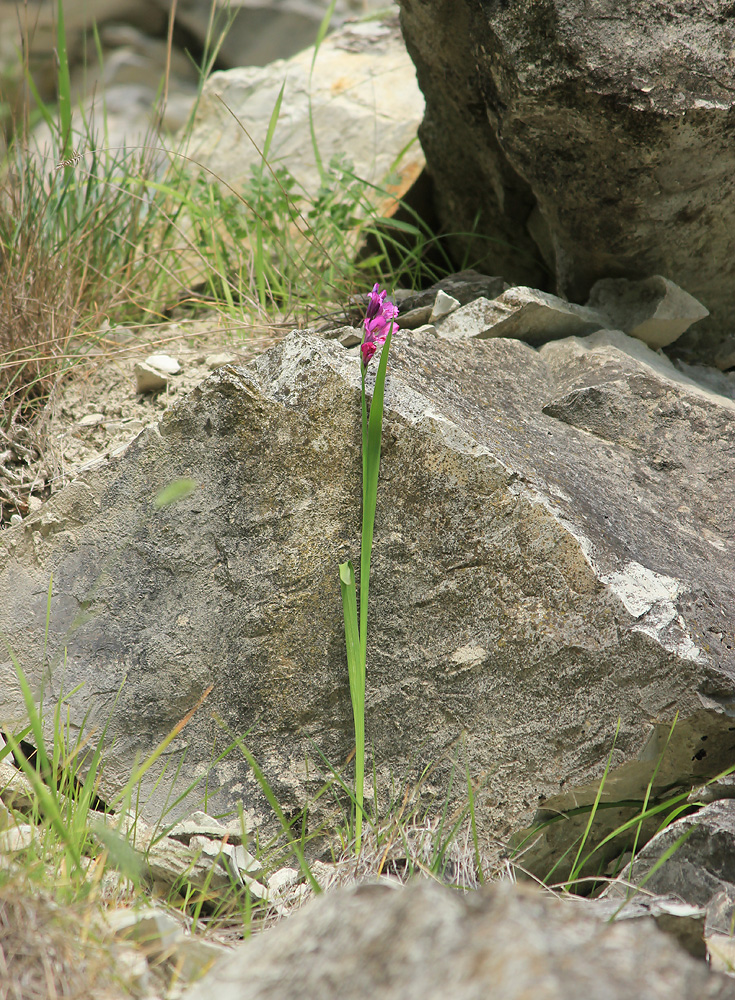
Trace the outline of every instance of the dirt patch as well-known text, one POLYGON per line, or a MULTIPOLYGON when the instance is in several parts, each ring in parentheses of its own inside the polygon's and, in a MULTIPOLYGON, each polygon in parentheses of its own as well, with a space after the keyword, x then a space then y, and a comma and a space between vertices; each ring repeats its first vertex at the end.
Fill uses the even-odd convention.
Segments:
POLYGON ((42 416, 31 426, 19 426, 0 432, 0 526, 4 527, 37 510, 46 499, 84 471, 123 451, 147 425, 159 421, 165 409, 188 393, 221 364, 245 363, 275 344, 292 326, 257 328, 225 322, 217 313, 204 319, 174 322, 136 331, 125 328, 103 331, 94 346, 87 350, 82 360, 57 384, 42 416), (178 362, 181 371, 169 377, 163 390, 141 393, 136 388, 135 364, 154 354, 167 354, 178 362))

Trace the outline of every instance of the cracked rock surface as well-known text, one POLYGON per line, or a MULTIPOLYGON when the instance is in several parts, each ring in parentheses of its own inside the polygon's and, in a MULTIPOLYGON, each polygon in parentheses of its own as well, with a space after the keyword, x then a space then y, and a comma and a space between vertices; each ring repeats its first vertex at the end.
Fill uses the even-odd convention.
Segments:
MULTIPOLYGON (((607 331, 534 348, 509 338, 451 343, 428 333, 400 334, 391 351, 372 575, 366 727, 374 747, 379 799, 394 775, 416 777, 430 761, 438 764, 431 783, 441 805, 461 735, 470 772, 482 782, 476 798, 482 850, 493 852, 513 833, 558 810, 593 801, 620 720, 604 796, 609 802, 642 797, 676 711, 680 717, 657 774, 655 790, 700 784, 731 764, 733 677, 733 402, 631 338, 607 331)), ((53 573, 46 698, 83 683, 71 702, 77 724, 90 709, 90 723, 101 726, 110 712, 116 750, 105 780, 124 783, 135 758, 150 752, 211 685, 206 701, 169 749, 187 755, 177 792, 205 773, 225 732, 243 735, 285 809, 298 809, 322 784, 303 764, 315 744, 335 766, 348 757, 353 741, 337 563, 358 556, 360 483, 359 367, 355 352, 302 331, 243 367, 228 365, 212 374, 120 455, 81 476, 17 526, 2 533, 0 627, 35 684, 40 681, 49 577, 53 573), (159 491, 180 477, 195 480, 198 489, 162 509, 153 504, 159 491)), ((220 814, 243 803, 248 829, 271 824, 266 802, 243 759, 231 754, 216 764, 207 781, 211 809, 220 814)), ((0 709, 7 720, 23 711, 10 660, 4 653, 0 671, 0 709)), ((524 862, 544 875, 561 850, 551 833, 524 862)), ((169 791, 160 786, 145 807, 154 816, 169 791)), ((182 814, 195 808, 196 793, 180 805, 182 814)))

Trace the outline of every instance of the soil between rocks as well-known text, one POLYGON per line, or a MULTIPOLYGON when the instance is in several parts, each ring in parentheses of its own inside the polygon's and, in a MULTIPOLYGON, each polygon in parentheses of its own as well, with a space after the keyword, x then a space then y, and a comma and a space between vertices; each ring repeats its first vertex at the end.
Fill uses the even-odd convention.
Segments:
POLYGON ((72 371, 57 383, 43 412, 32 426, 15 426, 6 432, 0 428, 0 527, 6 527, 38 509, 42 503, 81 473, 125 449, 144 427, 159 420, 166 408, 187 394, 219 366, 229 363, 244 364, 282 339, 295 325, 256 327, 235 324, 214 313, 210 317, 168 323, 135 331, 121 326, 102 333, 100 338, 85 354, 72 371), (170 376, 166 388, 155 392, 137 393, 134 366, 153 354, 168 354, 180 364, 180 373, 170 376))

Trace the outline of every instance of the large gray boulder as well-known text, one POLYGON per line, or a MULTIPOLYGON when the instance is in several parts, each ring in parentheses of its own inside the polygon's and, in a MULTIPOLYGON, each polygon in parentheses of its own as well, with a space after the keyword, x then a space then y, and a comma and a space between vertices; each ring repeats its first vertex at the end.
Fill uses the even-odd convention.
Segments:
MULTIPOLYGON (((704 782, 731 763, 731 703, 735 696, 733 512, 735 402, 683 375, 638 340, 609 331, 532 348, 518 340, 450 342, 422 333, 397 335, 391 350, 371 589, 367 715, 381 802, 393 781, 415 777, 433 761, 432 791, 442 803, 455 760, 482 784, 476 795, 481 846, 488 853, 520 827, 593 801, 620 720, 604 801, 642 799, 675 713, 680 717, 657 772, 654 793, 704 782)), ((71 723, 100 729, 110 713, 115 743, 104 791, 122 785, 135 759, 149 753, 211 686, 211 694, 166 753, 174 787, 145 785, 145 813, 154 819, 167 801, 179 813, 195 807, 199 792, 177 802, 191 781, 207 773, 207 812, 219 814, 243 804, 249 825, 268 825, 268 807, 239 751, 212 763, 232 738, 243 734, 286 810, 292 813, 321 788, 322 777, 304 762, 319 750, 336 766, 347 760, 353 741, 337 564, 349 556, 357 563, 360 516, 359 362, 354 352, 306 333, 295 333, 244 368, 222 367, 107 465, 83 475, 0 540, 0 628, 37 687, 45 676, 46 700, 82 682, 71 702, 71 723), (181 476, 200 484, 192 494, 160 510, 153 504, 158 491, 181 476), (53 573, 49 636, 45 646, 46 596, 53 573), (173 762, 186 750, 185 766, 177 776, 173 762)), ((524 864, 544 874, 587 816, 575 816, 524 856, 524 864)), ((0 651, 0 720, 19 718, 23 710, 6 647, 0 651)), ((606 823, 631 813, 610 809, 599 813, 606 823)), ((310 815, 316 823, 327 807, 322 796, 310 815)), ((467 797, 455 778, 454 797, 467 797)))
POLYGON ((735 28, 730 0, 688 0, 675 6, 643 0, 600 0, 591 6, 583 0, 483 2, 472 0, 401 0, 403 32, 428 106, 420 135, 434 183, 439 218, 449 232, 469 232, 480 212, 479 231, 488 241, 472 240, 471 255, 484 254, 486 270, 516 283, 545 287, 582 304, 596 279, 663 274, 697 297, 711 313, 686 339, 710 358, 735 325, 733 231, 735 227, 735 155, 732 142, 735 81, 735 28))
POLYGON ((427 882, 417 882, 398 890, 374 883, 334 892, 316 900, 277 927, 245 943, 184 994, 184 1000, 285 1000, 296 995, 315 1000, 480 1000, 526 1000, 529 996, 545 1000, 684 1000, 711 1000, 733 996, 732 981, 709 971, 705 963, 688 956, 649 920, 609 923, 537 889, 521 889, 506 882, 467 895, 427 882))

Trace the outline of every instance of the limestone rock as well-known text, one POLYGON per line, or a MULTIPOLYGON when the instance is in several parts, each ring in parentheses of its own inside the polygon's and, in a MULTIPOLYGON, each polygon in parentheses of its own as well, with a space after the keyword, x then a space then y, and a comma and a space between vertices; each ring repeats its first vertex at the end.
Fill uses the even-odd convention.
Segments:
POLYGON ((285 1000, 297 995, 328 1000, 477 1000, 481 997, 521 1000, 532 996, 552 1000, 682 1000, 732 997, 732 981, 709 971, 706 964, 684 953, 650 922, 626 921, 610 924, 538 890, 501 883, 467 895, 420 880, 398 890, 372 884, 334 891, 309 903, 299 913, 244 944, 184 994, 184 1000, 285 1000))
MULTIPOLYGON (((546 816, 594 801, 619 717, 620 727, 603 801, 642 799, 675 713, 680 716, 656 775, 653 792, 701 784, 731 764, 730 703, 735 694, 732 608, 735 604, 734 402, 686 376, 640 341, 610 332, 533 347, 509 338, 456 342, 401 332, 391 349, 372 573, 366 728, 374 750, 379 802, 398 777, 410 781, 433 762, 432 784, 441 809, 463 733, 462 760, 482 783, 476 795, 478 834, 484 851, 546 816)), ((123 454, 84 474, 17 526, 0 533, 0 629, 35 685, 46 662, 45 703, 81 684, 69 701, 72 724, 103 728, 109 716, 114 748, 100 794, 124 784, 135 761, 148 754, 204 698, 167 752, 167 779, 147 774, 140 800, 152 820, 196 779, 201 783, 176 806, 179 816, 198 808, 205 791, 216 815, 243 810, 247 830, 275 829, 269 806, 242 756, 234 752, 212 763, 225 741, 243 735, 285 811, 292 814, 323 788, 319 771, 305 765, 315 746, 335 765, 349 757, 353 736, 337 563, 357 556, 360 531, 360 361, 335 342, 297 331, 246 367, 221 367, 141 434, 123 454), (184 476, 200 487, 170 506, 155 507, 157 493, 184 476), (53 572, 50 626, 45 648, 46 595, 53 572), (186 770, 175 780, 177 755, 186 753, 186 770)), ((523 863, 544 876, 587 821, 576 813, 525 854, 523 863)), ((0 716, 10 722, 24 714, 11 660, 0 650, 0 716)), ((316 826, 329 808, 323 795, 308 814, 316 826)), ((601 834, 622 813, 600 809, 601 834)))
POLYGON ((612 325, 607 316, 599 311, 569 303, 553 295, 529 288, 519 286, 508 289, 492 301, 480 297, 435 323, 440 336, 449 339, 500 337, 518 338, 537 346, 551 340, 569 336, 580 336, 612 325))
POLYGON ((169 379, 167 374, 152 366, 144 362, 136 362, 133 367, 133 371, 136 382, 136 392, 143 393, 159 391, 166 388, 169 379))
MULTIPOLYGON (((490 237, 483 247, 483 269, 519 284, 548 287, 573 301, 583 302, 597 279, 663 274, 701 301, 712 314, 683 337, 678 347, 689 347, 710 364, 720 340, 735 327, 735 259, 730 238, 735 226, 735 156, 732 139, 735 80, 735 31, 729 0, 685 3, 676 8, 640 0, 602 0, 591 8, 580 0, 555 0, 531 5, 525 0, 480 4, 470 0, 402 0, 401 24, 427 106, 420 136, 434 184, 436 207, 445 232, 470 233, 477 218, 480 233, 490 237)), ((469 247, 476 254, 479 240, 474 236, 455 239, 457 257, 469 247)))
POLYGON ((658 274, 640 281, 630 281, 626 279, 601 279, 592 287, 587 305, 607 314, 612 320, 611 326, 639 339, 654 349, 667 346, 675 341, 694 323, 710 314, 699 302, 672 282, 658 274))
MULTIPOLYGON (((735 801, 723 800, 708 805, 696 814, 677 820, 648 842, 632 863, 623 873, 622 878, 637 885, 645 878, 645 888, 650 892, 673 895, 686 902, 705 907, 719 894, 725 891, 735 894, 735 801), (684 839, 673 854, 654 871, 654 867, 668 848, 685 835, 684 839)), ((607 897, 623 898, 626 890, 623 885, 614 884, 604 892, 607 897)))
POLYGON ((443 290, 439 290, 429 316, 429 323, 434 324, 440 319, 448 315, 459 307, 461 302, 447 294, 443 290))
POLYGON ((189 155, 237 189, 250 179, 252 168, 262 165, 261 153, 279 92, 286 81, 281 112, 269 153, 269 162, 275 167, 286 165, 299 188, 315 198, 322 181, 311 138, 312 121, 321 160, 325 168, 335 155, 345 155, 352 161, 357 176, 377 185, 388 183, 391 195, 377 206, 379 211, 390 211, 419 175, 425 163, 415 135, 423 113, 423 100, 395 18, 346 26, 325 39, 320 48, 312 76, 313 49, 306 50, 287 61, 278 61, 264 68, 241 68, 212 74, 204 87, 189 147, 189 155), (232 115, 247 125, 248 137, 232 115))
POLYGON ((214 841, 221 841, 226 837, 228 845, 240 846, 243 842, 243 834, 241 822, 237 819, 225 825, 202 811, 195 811, 173 827, 169 832, 168 837, 189 844, 192 837, 206 837, 214 841))

